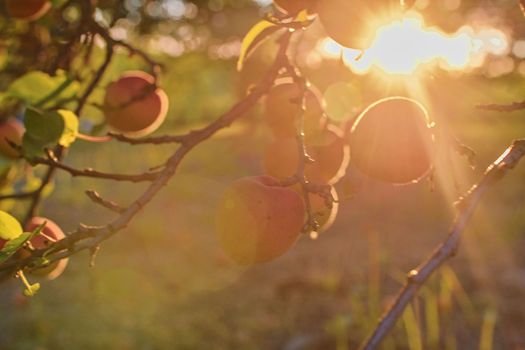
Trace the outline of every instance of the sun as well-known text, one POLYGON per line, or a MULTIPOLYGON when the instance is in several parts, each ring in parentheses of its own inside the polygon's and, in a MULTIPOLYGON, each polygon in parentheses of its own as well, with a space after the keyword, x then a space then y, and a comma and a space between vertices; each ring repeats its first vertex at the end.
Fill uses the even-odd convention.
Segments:
POLYGON ((366 74, 373 70, 379 70, 389 75, 410 75, 436 67, 452 71, 464 71, 480 66, 488 54, 499 55, 507 54, 509 47, 509 40, 503 31, 493 28, 484 28, 476 30, 469 26, 462 27, 455 34, 447 34, 437 28, 430 28, 426 26, 422 17, 414 13, 403 18, 381 26, 376 30, 372 44, 365 50, 361 51, 343 47, 329 38, 322 39, 318 45, 318 51, 327 59, 341 59, 355 74, 366 74))

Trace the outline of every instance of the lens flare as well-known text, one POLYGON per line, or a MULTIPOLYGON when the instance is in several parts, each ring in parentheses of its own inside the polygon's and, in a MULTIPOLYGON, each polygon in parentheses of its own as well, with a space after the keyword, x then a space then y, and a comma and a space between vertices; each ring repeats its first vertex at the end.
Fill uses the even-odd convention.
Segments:
POLYGON ((453 71, 466 70, 481 66, 488 54, 499 55, 505 55, 509 50, 509 40, 503 31, 492 28, 482 29, 475 31, 471 26, 464 26, 451 36, 435 28, 427 28, 420 17, 410 17, 381 26, 376 32, 374 41, 368 49, 363 51, 346 48, 329 38, 325 38, 318 43, 318 50, 326 59, 341 59, 353 71, 358 74, 365 74, 375 67, 389 74, 408 75, 430 66, 438 66, 443 69, 453 71))

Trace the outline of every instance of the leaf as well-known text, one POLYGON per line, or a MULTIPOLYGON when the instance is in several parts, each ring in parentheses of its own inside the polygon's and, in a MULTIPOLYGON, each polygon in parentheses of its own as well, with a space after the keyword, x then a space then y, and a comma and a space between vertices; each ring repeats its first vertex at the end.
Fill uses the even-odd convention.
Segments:
POLYGON ((29 107, 26 111, 24 121, 26 132, 25 134, 30 135, 35 141, 39 141, 44 145, 51 143, 56 143, 60 138, 65 127, 63 119, 54 112, 44 114, 37 110, 29 107))
POLYGON ((0 238, 7 240, 12 240, 18 238, 24 232, 18 220, 5 211, 0 211, 0 238))
POLYGON ((9 258, 14 254, 32 237, 30 232, 26 232, 28 233, 23 233, 18 237, 12 240, 7 241, 2 250, 0 250, 0 264, 7 260, 9 258))
POLYGON ((72 97, 78 92, 79 87, 79 83, 72 78, 67 76, 63 71, 59 71, 55 76, 51 76, 44 72, 37 71, 27 73, 11 83, 6 92, 7 97, 15 98, 31 105, 38 105, 42 106, 48 102, 57 99, 72 97))
POLYGON ((64 110, 52 111, 43 113, 33 108, 27 108, 24 123, 27 132, 23 135, 22 146, 24 157, 29 160, 42 155, 44 148, 57 144, 68 147, 75 141, 78 134, 79 123, 76 115, 72 112, 68 110, 64 110))
POLYGON ((61 109, 56 112, 60 115, 64 123, 64 128, 61 136, 58 142, 61 145, 65 147, 69 147, 76 139, 78 135, 79 124, 78 117, 72 111, 66 110, 61 109))
POLYGON ((244 37, 242 41, 240 53, 239 58, 237 64, 237 70, 240 71, 242 70, 244 63, 246 59, 253 50, 269 36, 281 28, 275 24, 269 21, 265 20, 261 20, 251 28, 248 32, 244 37))
POLYGON ((24 232, 20 234, 17 238, 7 241, 2 250, 0 250, 0 264, 5 261, 18 251, 23 245, 34 237, 39 234, 45 225, 45 222, 31 232, 24 232))

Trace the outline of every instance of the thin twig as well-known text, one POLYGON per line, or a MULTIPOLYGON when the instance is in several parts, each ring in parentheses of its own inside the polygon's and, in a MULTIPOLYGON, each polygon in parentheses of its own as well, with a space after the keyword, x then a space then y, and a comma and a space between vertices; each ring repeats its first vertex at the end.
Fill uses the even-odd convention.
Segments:
POLYGON ((93 202, 102 206, 110 210, 120 214, 124 212, 126 209, 122 207, 115 202, 113 201, 107 200, 101 197, 96 191, 92 190, 86 190, 85 193, 93 202))
POLYGON ((484 104, 476 106, 479 109, 490 111, 511 112, 525 109, 525 99, 524 101, 516 102, 509 104, 484 104))
POLYGON ((124 174, 107 173, 98 171, 90 168, 82 169, 77 169, 60 162, 58 159, 52 158, 42 158, 38 157, 33 159, 33 164, 42 164, 65 171, 72 175, 74 177, 87 177, 117 181, 134 182, 141 182, 154 181, 159 176, 160 172, 147 172, 139 174, 134 174, 130 175, 124 174))
POLYGON ((137 139, 128 137, 124 135, 111 132, 107 134, 114 139, 118 141, 134 145, 152 144, 156 145, 160 144, 177 143, 182 143, 187 137, 187 135, 183 135, 177 136, 168 135, 152 137, 141 138, 137 139))
POLYGON ((458 213, 446 239, 437 247, 432 255, 418 267, 409 272, 406 283, 401 289, 392 305, 391 305, 375 328, 369 338, 364 341, 359 349, 368 350, 376 349, 401 316, 409 303, 415 296, 418 290, 433 273, 445 262, 450 258, 455 255, 458 248, 460 238, 466 226, 482 196, 488 189, 505 175, 510 170, 514 168, 525 155, 525 139, 515 141, 495 162, 488 167, 484 175, 479 182, 472 187, 457 203, 458 213))

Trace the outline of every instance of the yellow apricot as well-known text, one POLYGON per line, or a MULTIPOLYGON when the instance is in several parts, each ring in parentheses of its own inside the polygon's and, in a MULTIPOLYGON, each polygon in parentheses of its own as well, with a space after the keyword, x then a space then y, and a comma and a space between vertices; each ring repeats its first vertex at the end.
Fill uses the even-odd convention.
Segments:
POLYGON ((246 177, 236 180, 228 187, 223 196, 218 207, 216 218, 217 231, 220 244, 228 255, 239 264, 247 265, 269 261, 280 256, 289 250, 300 235, 303 226, 305 209, 303 200, 294 190, 280 186, 278 179, 267 176, 257 176, 255 177, 246 177))

